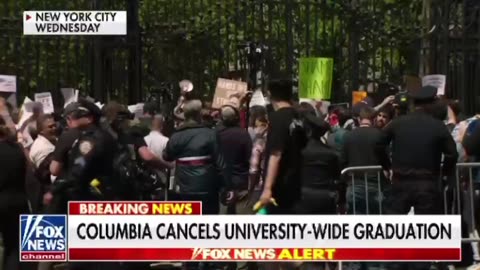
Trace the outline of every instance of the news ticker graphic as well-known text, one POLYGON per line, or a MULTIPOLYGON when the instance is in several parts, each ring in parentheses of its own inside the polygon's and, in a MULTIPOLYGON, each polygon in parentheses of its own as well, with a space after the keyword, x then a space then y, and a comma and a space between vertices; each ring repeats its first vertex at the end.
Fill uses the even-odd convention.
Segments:
POLYGON ((24 35, 127 35, 127 15, 126 11, 23 11, 23 21, 24 35))
MULTIPOLYGON (((45 260, 54 253, 53 244, 46 245, 39 242, 50 240, 59 241, 63 239, 68 242, 67 251, 68 261, 456 261, 461 260, 461 235, 460 216, 447 215, 437 216, 404 215, 400 216, 387 215, 383 216, 315 215, 304 216, 294 215, 201 215, 201 203, 195 202, 70 202, 67 222, 51 221, 52 216, 43 216, 43 220, 48 220, 52 225, 37 222, 32 225, 21 226, 21 242, 30 242, 30 249, 21 251, 21 259, 25 260, 34 254, 37 260, 45 260), (61 226, 68 226, 67 234, 52 233, 61 231, 61 226)), ((32 220, 41 216, 32 216, 32 220)))

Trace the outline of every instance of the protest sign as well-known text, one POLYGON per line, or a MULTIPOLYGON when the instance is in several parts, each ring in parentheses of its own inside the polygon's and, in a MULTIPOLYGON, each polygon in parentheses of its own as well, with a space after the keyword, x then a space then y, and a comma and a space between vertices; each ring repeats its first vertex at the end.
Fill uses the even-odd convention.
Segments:
POLYGON ((364 100, 367 96, 368 95, 367 92, 363 91, 353 91, 352 94, 352 105, 354 105, 364 100))
POLYGON ((136 103, 138 104, 128 106, 128 111, 129 109, 130 113, 134 114, 136 118, 137 118, 143 115, 144 112, 143 111, 144 103, 136 103))
POLYGON ((437 74, 438 75, 428 75, 423 77, 422 80, 422 85, 425 86, 432 86, 437 88, 437 95, 445 95, 446 80, 446 76, 437 74))
POLYGON ((17 129, 21 131, 22 130, 25 123, 33 114, 33 109, 35 105, 35 102, 34 102, 30 99, 27 97, 26 96, 22 104, 19 114, 19 120, 17 126, 16 124, 17 129))
POLYGON ((15 93, 16 91, 16 76, 8 75, 0 75, 0 92, 6 92, 15 93))
POLYGON ((333 72, 333 59, 329 58, 301 58, 299 62, 300 63, 299 76, 299 97, 302 98, 319 99, 326 100, 330 99, 331 95, 332 82, 333 72))
POLYGON ((250 102, 249 107, 257 106, 261 106, 265 107, 266 105, 265 99, 261 90, 256 90, 253 94, 251 99, 250 102))
POLYGON ((212 108, 216 109, 220 109, 222 106, 229 105, 239 108, 240 104, 240 100, 247 91, 248 86, 247 83, 238 81, 230 80, 220 78, 217 80, 217 84, 212 105, 212 108))
POLYGON ((64 108, 68 105, 73 102, 75 102, 79 99, 78 98, 79 91, 74 89, 75 88, 61 88, 61 91, 64 98, 64 108))
POLYGON ((43 112, 47 114, 50 114, 54 112, 54 106, 52 96, 50 92, 44 92, 42 93, 36 93, 34 96, 35 102, 41 103, 42 104, 43 112))
POLYGON ((419 77, 407 75, 405 76, 404 77, 404 83, 407 91, 413 92, 416 91, 420 90, 420 89, 422 86, 422 81, 419 77))

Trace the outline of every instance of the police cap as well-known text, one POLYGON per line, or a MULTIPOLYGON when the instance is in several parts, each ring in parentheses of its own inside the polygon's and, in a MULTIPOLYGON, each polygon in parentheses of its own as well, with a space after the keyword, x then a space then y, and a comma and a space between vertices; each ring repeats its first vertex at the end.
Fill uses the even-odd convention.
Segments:
POLYGON ((96 119, 100 119, 102 115, 102 113, 100 109, 93 103, 85 99, 80 99, 76 102, 70 103, 64 110, 64 116, 70 116, 77 119, 83 117, 89 116, 93 116, 96 119))
POLYGON ((437 88, 432 86, 425 86, 423 87, 417 91, 413 91, 409 93, 409 97, 413 99, 414 101, 419 102, 427 102, 434 101, 436 97, 437 93, 437 88))

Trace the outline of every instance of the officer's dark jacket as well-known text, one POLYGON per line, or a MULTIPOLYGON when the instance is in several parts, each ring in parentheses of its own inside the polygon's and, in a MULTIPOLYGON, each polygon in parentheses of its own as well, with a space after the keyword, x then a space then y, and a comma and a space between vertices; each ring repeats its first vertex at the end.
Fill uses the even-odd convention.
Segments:
POLYGON ((218 192, 220 187, 223 186, 227 189, 231 189, 231 180, 230 173, 227 168, 220 150, 216 131, 199 124, 193 124, 186 123, 178 129, 171 137, 167 145, 163 155, 164 160, 176 162, 175 174, 176 182, 176 192, 181 193, 213 193, 218 192))
POLYGON ((111 176, 113 169, 113 156, 116 148, 115 141, 111 135, 106 131, 96 126, 93 126, 83 131, 78 140, 74 145, 70 153, 72 163, 68 172, 66 179, 74 189, 77 196, 83 196, 84 194, 88 194, 90 187, 90 182, 97 178, 100 182, 109 181, 108 177, 111 176))
POLYGON ((400 178, 404 177, 428 180, 437 180, 441 173, 441 166, 442 154, 444 155, 443 176, 451 175, 454 171, 458 155, 456 149, 455 143, 447 128, 443 122, 434 118, 426 113, 419 111, 399 117, 384 128, 382 136, 376 146, 376 153, 383 168, 388 170, 393 168, 394 177, 400 178), (386 148, 392 141, 392 162, 388 156, 386 148))

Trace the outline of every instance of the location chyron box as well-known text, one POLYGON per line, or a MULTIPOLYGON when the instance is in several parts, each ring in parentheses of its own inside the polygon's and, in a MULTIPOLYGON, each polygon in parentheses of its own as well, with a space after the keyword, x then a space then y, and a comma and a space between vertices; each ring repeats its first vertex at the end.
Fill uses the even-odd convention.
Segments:
POLYGON ((67 224, 65 215, 20 215, 20 261, 66 261, 67 257, 67 224))

